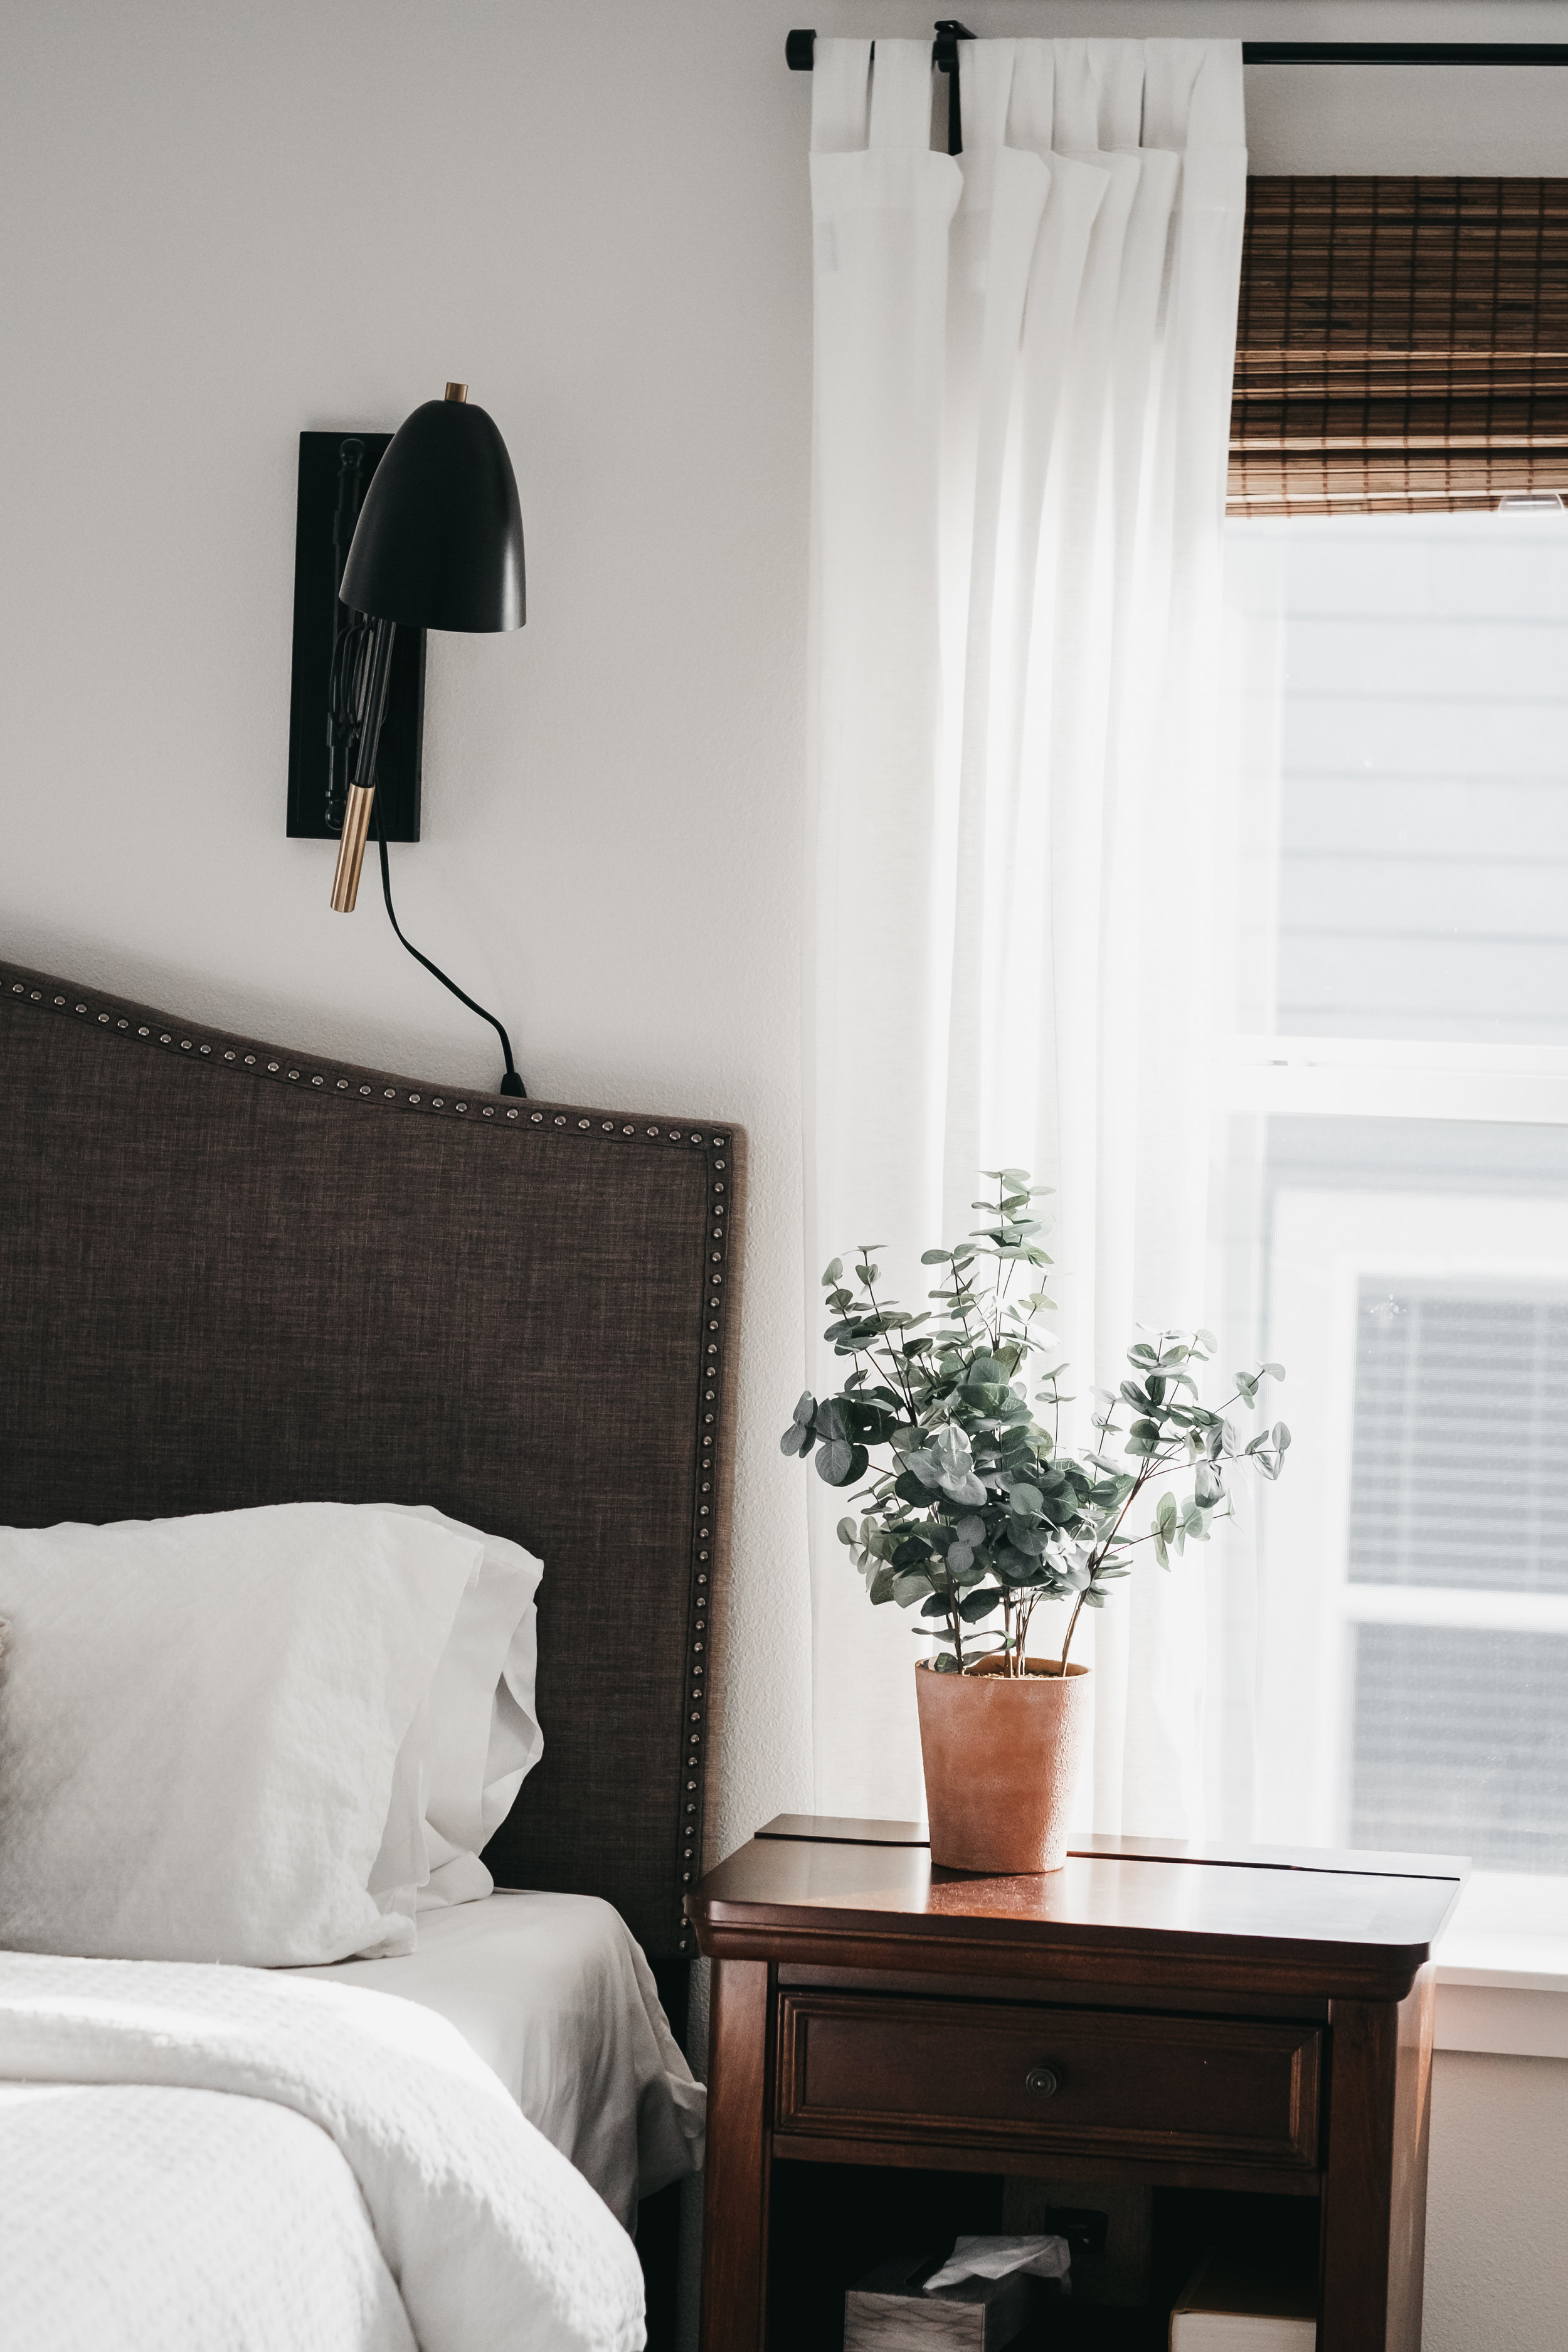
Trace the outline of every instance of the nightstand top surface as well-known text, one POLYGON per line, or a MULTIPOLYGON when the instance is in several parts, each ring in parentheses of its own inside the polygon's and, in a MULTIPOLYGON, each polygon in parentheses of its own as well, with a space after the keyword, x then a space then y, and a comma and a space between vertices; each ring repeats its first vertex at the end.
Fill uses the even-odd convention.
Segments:
POLYGON ((875 1945, 884 1965, 890 1939, 904 1945, 903 1967, 950 1965, 957 1945, 991 1964, 1042 1962, 1050 1971, 1116 1957, 1156 1970, 1231 1963, 1278 1969, 1351 1996, 1411 1979, 1424 1963, 1461 1889, 1469 1865, 1457 1857, 1178 1844, 1168 1841, 1096 1837, 1079 1840, 1060 1873, 993 1878, 933 1868, 920 1824, 782 1815, 703 1878, 687 1904, 703 1949, 721 1955, 770 1947, 781 1957, 825 1957, 828 1946, 875 1945))

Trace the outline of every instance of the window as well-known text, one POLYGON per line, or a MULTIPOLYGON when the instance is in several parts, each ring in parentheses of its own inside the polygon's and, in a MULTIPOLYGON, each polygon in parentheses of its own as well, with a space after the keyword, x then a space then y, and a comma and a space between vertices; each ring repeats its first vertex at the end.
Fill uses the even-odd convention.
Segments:
POLYGON ((1257 1833, 1268 1839, 1471 1853, 1480 1895, 1518 1925, 1560 1911, 1568 1885, 1568 512, 1550 511, 1257 518, 1229 525, 1227 560, 1241 930, 1233 977, 1237 1024, 1221 1076, 1223 1195, 1215 1237, 1228 1337, 1288 1368, 1279 1409, 1296 1440, 1284 1477, 1259 1508, 1257 1833))

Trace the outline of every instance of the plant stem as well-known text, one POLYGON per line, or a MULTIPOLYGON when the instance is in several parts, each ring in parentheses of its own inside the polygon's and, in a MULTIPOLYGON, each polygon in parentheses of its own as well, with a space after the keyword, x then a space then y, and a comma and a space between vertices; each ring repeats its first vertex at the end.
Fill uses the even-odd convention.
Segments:
MULTIPOLYGON (((1068 1652, 1072 1637, 1085 1598, 1084 1593, 1080 1593, 1072 1612, 1062 1645, 1059 1665, 1060 1675, 1065 1678, 1067 1672, 1068 1652)), ((1092 1587, 1092 1571, 1090 1585, 1085 1588, 1085 1593, 1092 1587)))
MULTIPOLYGON (((1185 1437, 1176 1439, 1169 1452, 1146 1456, 1121 1508, 1100 1547, 1090 1557, 1089 1581, 1075 1604, 1062 1646, 1059 1670, 1065 1675, 1071 1640, 1088 1592, 1094 1589, 1096 1573, 1108 1554, 1132 1504, 1154 1476, 1178 1467, 1196 1467, 1194 1462, 1182 1463, 1182 1455, 1188 1450, 1185 1437)), ((1220 1415, 1241 1398, 1239 1390, 1220 1409, 1220 1415)), ((1161 1333, 1157 1352, 1163 1354, 1167 1333, 1161 1333)), ((1102 1438, 1109 1433, 1109 1428, 1101 1433, 1102 1438)))
MULTIPOLYGON (((919 1423, 913 1402, 907 1361, 894 1350, 886 1332, 879 1335, 884 1359, 892 1368, 899 1384, 902 1389, 911 1424, 919 1423)), ((883 1312, 875 1297, 874 1286, 869 1280, 863 1280, 863 1286, 876 1313, 883 1312)), ((869 1267, 869 1255, 862 1255, 861 1268, 869 1267)))
POLYGON ((1146 1460, 1143 1469, 1139 1473, 1115 1519, 1099 1548, 1090 1555, 1089 1570, 1091 1581, 1096 1571, 1106 1557, 1131 1505, 1152 1475, 1155 1469, 1168 1467, 1166 1464, 1146 1460))
MULTIPOLYGON (((1000 1326, 1002 1304, 1002 1285, 1003 1261, 1000 1255, 1001 1244, 998 1241, 994 1281, 993 1317, 991 1338, 993 1353, 1000 1348, 1000 1326)), ((999 1229, 1005 1223, 1002 1204, 1005 1196, 1004 1181, 998 1177, 998 1197, 997 1213, 999 1229)))

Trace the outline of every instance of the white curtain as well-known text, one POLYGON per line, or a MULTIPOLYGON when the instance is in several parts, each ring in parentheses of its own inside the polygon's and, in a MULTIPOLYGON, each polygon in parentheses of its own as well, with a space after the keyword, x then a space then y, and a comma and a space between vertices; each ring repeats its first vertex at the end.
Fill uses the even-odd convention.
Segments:
MULTIPOLYGON (((1203 1321, 1208 1125, 1205 1084, 1215 908, 1210 883, 1221 524, 1246 173, 1240 47, 1236 42, 994 39, 961 44, 963 154, 933 152, 930 41, 817 40, 813 117, 816 345, 811 741, 815 798, 809 1272, 867 1240, 906 1305, 925 1305, 920 1249, 968 1232, 980 1168, 1023 1164, 1054 1187, 1057 1328, 1083 1400, 1092 1381, 1114 1387, 1135 1322, 1203 1321)), ((1207 1819, 1204 1684, 1219 1630, 1213 1569, 1142 1570, 1095 1622, 1096 1736, 1083 1818, 1099 1830, 1192 1834, 1207 1819)), ((814 1701, 818 1810, 913 1818, 922 1810, 909 1614, 870 1605, 833 1530, 845 1502, 813 1478, 814 1701)), ((816 1291, 809 1298, 811 1383, 820 1394, 840 1384, 816 1291)))

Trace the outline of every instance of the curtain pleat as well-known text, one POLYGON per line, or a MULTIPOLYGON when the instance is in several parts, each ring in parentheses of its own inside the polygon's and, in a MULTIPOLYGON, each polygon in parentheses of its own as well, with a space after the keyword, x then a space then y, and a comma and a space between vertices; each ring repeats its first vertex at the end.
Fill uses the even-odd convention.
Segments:
MULTIPOLYGON (((811 1270, 868 1241, 906 1306, 926 1306, 920 1250, 969 1232, 980 1168, 1023 1164, 1056 1188, 1058 1328, 1080 1395, 1115 1379, 1135 1321, 1201 1321, 1207 1167, 1205 898, 1227 419, 1247 173, 1237 43, 1001 40, 961 44, 963 154, 931 152, 929 42, 817 42, 813 138, 816 339, 811 734, 815 797, 809 1170, 811 1270)), ((1179 1832, 1201 1824, 1205 1578, 1148 1571, 1121 1588, 1082 1654, 1096 1665, 1097 1732, 1085 1812, 1099 1829, 1179 1832)), ((871 1607, 833 1531, 846 1499, 813 1483, 814 1681, 818 1810, 913 1818, 922 1809, 909 1615, 871 1607)), ((808 1301, 813 1388, 838 1386, 816 1292, 808 1301)))

